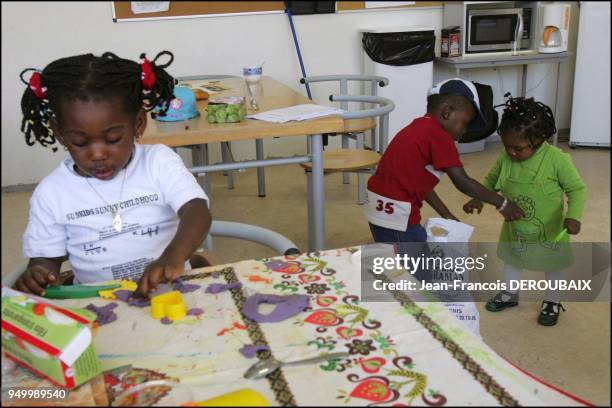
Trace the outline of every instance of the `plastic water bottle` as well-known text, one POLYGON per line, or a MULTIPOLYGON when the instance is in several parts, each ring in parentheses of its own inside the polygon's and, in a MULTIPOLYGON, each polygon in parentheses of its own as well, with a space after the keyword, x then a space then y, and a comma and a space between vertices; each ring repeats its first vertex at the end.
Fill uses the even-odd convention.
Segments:
POLYGON ((261 86, 260 81, 262 74, 262 65, 258 66, 244 67, 243 70, 243 76, 245 79, 249 96, 249 107, 253 110, 257 111, 259 109, 258 105, 257 98, 261 93, 261 86))

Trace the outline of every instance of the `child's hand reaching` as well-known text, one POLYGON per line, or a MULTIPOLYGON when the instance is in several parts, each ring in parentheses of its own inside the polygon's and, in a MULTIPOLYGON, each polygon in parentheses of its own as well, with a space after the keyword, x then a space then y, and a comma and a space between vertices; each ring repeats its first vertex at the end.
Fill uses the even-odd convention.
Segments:
POLYGON ((581 223, 578 221, 570 218, 566 218, 564 221, 564 226, 567 230, 569 234, 574 235, 578 234, 580 231, 581 227, 581 223))
POLYGON ((54 273, 43 266, 43 265, 36 264, 34 265, 30 265, 26 271, 18 279, 15 283, 14 288, 25 293, 30 293, 35 295, 44 296, 46 287, 53 283, 57 282, 58 278, 54 273))
POLYGON ((477 213, 480 214, 483 208, 483 202, 477 199, 472 199, 465 204, 464 204, 463 208, 464 212, 471 214, 472 214, 474 210, 477 210, 477 213))
POLYGON ((160 283, 168 283, 174 281, 182 275, 184 271, 184 261, 170 259, 162 255, 160 258, 150 263, 146 268, 139 282, 137 292, 144 297, 148 297, 149 293, 155 291, 160 283))
POLYGON ((505 221, 509 222, 518 220, 522 219, 525 215, 524 211, 518 205, 513 202, 508 200, 506 206, 502 209, 498 211, 505 217, 505 221))

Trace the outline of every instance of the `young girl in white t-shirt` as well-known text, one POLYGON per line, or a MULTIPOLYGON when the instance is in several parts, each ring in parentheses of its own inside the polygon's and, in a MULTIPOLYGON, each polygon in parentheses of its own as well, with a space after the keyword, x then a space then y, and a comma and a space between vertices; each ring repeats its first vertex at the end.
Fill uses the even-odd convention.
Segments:
POLYGON ((117 279, 139 280, 139 292, 145 296, 160 284, 174 280, 183 273, 187 262, 208 233, 211 222, 206 195, 176 153, 164 145, 141 145, 134 142, 142 136, 147 124, 147 111, 155 110, 162 115, 166 112, 173 95, 175 81, 164 69, 173 61, 172 53, 163 51, 151 62, 142 53, 140 62, 120 58, 110 52, 98 57, 90 54, 67 57, 54 61, 41 71, 26 68, 19 76, 28 85, 21 102, 23 117, 22 128, 28 145, 40 144, 57 152, 56 139, 71 156, 65 160, 37 186, 31 198, 29 223, 23 237, 23 252, 29 260, 27 270, 16 282, 15 289, 44 296, 46 286, 58 283, 60 267, 65 260, 70 260, 76 284, 117 279), (155 64, 164 54, 170 58, 166 64, 155 64), (23 75, 29 71, 34 71, 27 83, 23 75))

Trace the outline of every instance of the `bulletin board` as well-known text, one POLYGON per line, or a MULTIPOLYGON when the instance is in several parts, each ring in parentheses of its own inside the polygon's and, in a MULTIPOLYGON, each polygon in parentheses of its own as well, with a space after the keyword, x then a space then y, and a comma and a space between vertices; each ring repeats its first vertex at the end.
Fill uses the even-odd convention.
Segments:
POLYGON ((284 12, 284 1, 171 1, 169 11, 150 13, 134 14, 131 9, 131 1, 112 1, 113 12, 113 19, 115 22, 126 21, 132 21, 140 19, 149 19, 182 18, 234 14, 248 14, 278 12, 284 12))
MULTIPOLYGON (((171 1, 170 6, 168 11, 150 13, 134 14, 131 9, 131 1, 111 1, 114 22, 159 19, 186 18, 239 14, 279 13, 284 11, 284 1, 171 1)), ((385 9, 388 7, 374 8, 366 8, 365 1, 336 1, 336 11, 379 10, 385 9)), ((399 8, 410 8, 442 6, 444 2, 432 2, 418 1, 411 5, 399 6, 399 8)))
MULTIPOLYGON (((371 8, 366 8, 365 1, 337 1, 337 11, 345 11, 368 10, 381 10, 389 7, 371 8)), ((398 6, 397 8, 410 8, 429 7, 433 7, 442 6, 444 2, 440 1, 435 2, 417 1, 416 0, 415 4, 398 6)))

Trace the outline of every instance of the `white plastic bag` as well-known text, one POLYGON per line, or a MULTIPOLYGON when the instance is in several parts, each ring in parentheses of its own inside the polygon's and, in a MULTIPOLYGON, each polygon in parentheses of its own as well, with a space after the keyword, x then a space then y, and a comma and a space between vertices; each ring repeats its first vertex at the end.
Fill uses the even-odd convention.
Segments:
MULTIPOLYGON (((469 250, 468 243, 474 230, 473 226, 452 220, 440 218, 430 218, 427 222, 425 227, 427 234, 427 241, 433 257, 435 253, 446 258, 451 257, 455 258, 469 256, 469 250)), ((475 303, 472 301, 464 301, 467 297, 471 298, 471 294, 464 292, 457 292, 456 296, 462 298, 461 302, 451 301, 448 291, 440 296, 443 300, 447 297, 448 301, 441 301, 468 329, 480 337, 479 326, 479 313, 475 303)), ((467 282, 469 275, 468 270, 460 274, 454 271, 432 271, 432 282, 447 282, 451 283, 455 279, 467 282)))

